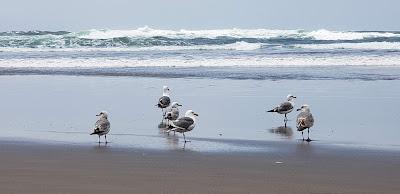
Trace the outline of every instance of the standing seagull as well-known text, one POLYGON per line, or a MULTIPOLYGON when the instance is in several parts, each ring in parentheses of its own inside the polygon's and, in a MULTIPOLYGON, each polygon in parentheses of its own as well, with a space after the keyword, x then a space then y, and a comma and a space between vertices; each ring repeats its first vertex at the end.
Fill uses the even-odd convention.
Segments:
POLYGON ((168 86, 163 86, 163 96, 161 97, 160 98, 158 102, 157 106, 162 109, 163 115, 164 118, 165 114, 163 109, 168 107, 169 106, 171 101, 170 100, 169 94, 170 88, 169 90, 168 86))
POLYGON ((287 114, 291 112, 294 108, 294 98, 296 98, 297 97, 290 94, 287 97, 287 101, 286 101, 282 103, 278 106, 271 110, 267 111, 268 112, 276 112, 280 114, 285 114, 285 120, 284 118, 285 123, 288 119, 287 118, 287 114))
POLYGON ((167 109, 166 112, 165 118, 171 121, 175 121, 174 120, 178 119, 179 115, 179 111, 178 107, 182 105, 177 102, 173 102, 170 108, 167 109))
POLYGON ((185 117, 182 117, 172 122, 169 127, 171 128, 171 130, 178 132, 183 134, 184 140, 185 143, 190 141, 186 141, 185 134, 183 133, 193 130, 196 124, 196 117, 199 115, 192 110, 188 110, 185 114, 185 117))
POLYGON ((101 117, 96 121, 95 125, 94 132, 89 135, 92 135, 97 134, 99 138, 99 142, 97 143, 100 143, 100 136, 105 135, 105 143, 109 143, 107 141, 106 134, 108 134, 110 130, 110 123, 108 120, 108 113, 105 111, 101 111, 97 116, 101 117))
POLYGON ((308 137, 306 141, 310 142, 311 140, 309 137, 309 129, 313 126, 314 122, 314 119, 310 111, 309 105, 303 104, 300 109, 297 109, 297 111, 301 111, 297 117, 296 125, 298 130, 302 132, 303 140, 304 141, 303 131, 306 129, 308 130, 308 137))

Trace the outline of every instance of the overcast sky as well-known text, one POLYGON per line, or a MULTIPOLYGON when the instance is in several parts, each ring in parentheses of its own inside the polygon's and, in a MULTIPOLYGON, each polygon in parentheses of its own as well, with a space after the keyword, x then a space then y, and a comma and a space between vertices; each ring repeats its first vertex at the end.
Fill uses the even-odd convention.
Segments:
POLYGON ((0 15, 0 31, 21 30, 63 30, 74 31, 92 29, 135 29, 146 25, 153 28, 172 29, 202 29, 243 28, 292 29, 300 29, 313 30, 322 28, 332 30, 400 30, 400 0, 145 0, 141 1, 131 0, 1 0, 0 15))

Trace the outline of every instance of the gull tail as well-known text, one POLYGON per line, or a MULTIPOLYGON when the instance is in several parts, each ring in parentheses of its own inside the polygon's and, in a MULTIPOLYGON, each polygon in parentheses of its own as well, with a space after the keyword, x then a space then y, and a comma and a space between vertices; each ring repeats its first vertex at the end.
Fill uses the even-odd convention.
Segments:
POLYGON ((176 129, 175 125, 174 127, 173 125, 173 121, 167 120, 170 122, 167 122, 167 128, 172 131, 175 131, 176 129))
POLYGON ((99 129, 95 129, 93 133, 89 134, 92 135, 100 133, 99 129))

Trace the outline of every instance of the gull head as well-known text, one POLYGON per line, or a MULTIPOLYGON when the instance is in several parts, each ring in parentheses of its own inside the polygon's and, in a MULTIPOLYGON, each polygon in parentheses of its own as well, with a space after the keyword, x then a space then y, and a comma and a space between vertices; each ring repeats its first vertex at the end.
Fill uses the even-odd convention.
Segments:
POLYGON ((290 93, 287 97, 287 101, 291 101, 297 97, 291 94, 290 93))
POLYGON ((168 95, 170 90, 168 86, 163 86, 163 95, 168 95))
POLYGON ((310 112, 310 109, 309 105, 305 104, 303 105, 298 109, 296 110, 299 111, 306 112, 310 112))
POLYGON ((185 116, 187 117, 194 118, 198 116, 200 116, 192 110, 188 110, 187 112, 186 110, 185 116))
POLYGON ((106 118, 108 118, 108 114, 107 111, 101 111, 100 113, 95 116, 98 116, 104 118, 108 119, 106 118))
POLYGON ((171 106, 173 108, 178 108, 179 106, 183 106, 177 102, 173 102, 171 106))

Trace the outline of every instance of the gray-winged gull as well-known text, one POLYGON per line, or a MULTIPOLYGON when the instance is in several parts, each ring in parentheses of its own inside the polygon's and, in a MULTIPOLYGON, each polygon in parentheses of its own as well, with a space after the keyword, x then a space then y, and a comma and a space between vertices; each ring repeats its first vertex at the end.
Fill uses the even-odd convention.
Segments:
POLYGON ((287 114, 291 112, 294 108, 294 98, 296 98, 296 97, 290 94, 287 97, 287 101, 283 102, 278 106, 266 112, 276 112, 280 114, 285 114, 285 118, 284 120, 286 123, 287 119, 287 114))
POLYGON ((185 134, 183 133, 193 130, 193 129, 196 125, 196 117, 199 115, 192 110, 188 110, 185 114, 185 116, 178 119, 170 123, 169 128, 173 131, 175 131, 183 134, 184 139, 185 143, 189 141, 186 141, 185 134))
POLYGON ((303 131, 306 129, 308 130, 308 137, 306 141, 311 141, 311 139, 309 137, 309 129, 313 126, 314 122, 314 120, 313 116, 310 111, 309 105, 304 104, 304 105, 301 106, 301 108, 297 109, 297 111, 301 111, 297 117, 296 125, 298 130, 302 132, 303 140, 304 141, 303 131))
POLYGON ((161 98, 160 96, 157 106, 163 110, 163 109, 168 107, 169 106, 171 101, 170 100, 169 94, 170 88, 169 90, 168 86, 163 86, 163 93, 161 98))
POLYGON ((164 119, 165 115, 164 109, 168 107, 169 106, 171 101, 169 95, 170 88, 169 90, 168 86, 163 86, 163 93, 162 97, 160 97, 158 102, 156 106, 160 108, 161 108, 162 112, 163 116, 162 114, 162 119, 161 123, 163 123, 165 118, 164 119))
POLYGON ((107 141, 106 134, 108 134, 110 130, 110 123, 108 120, 108 113, 105 111, 101 111, 97 116, 99 116, 99 119, 96 121, 94 131, 89 135, 93 135, 97 134, 99 138, 99 144, 100 142, 100 136, 104 135, 105 137, 105 143, 109 143, 107 141))

